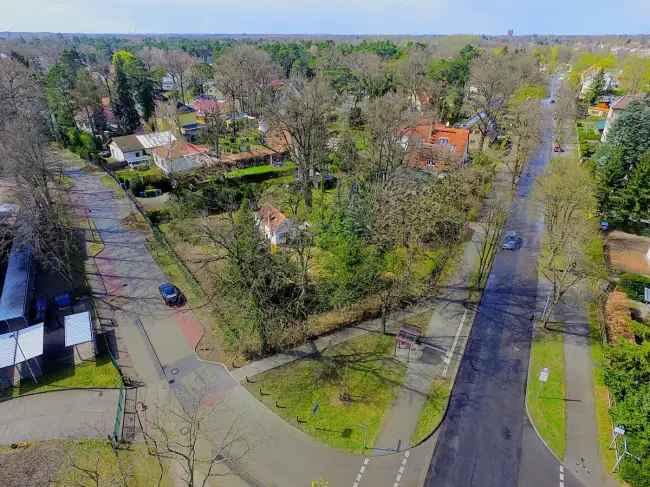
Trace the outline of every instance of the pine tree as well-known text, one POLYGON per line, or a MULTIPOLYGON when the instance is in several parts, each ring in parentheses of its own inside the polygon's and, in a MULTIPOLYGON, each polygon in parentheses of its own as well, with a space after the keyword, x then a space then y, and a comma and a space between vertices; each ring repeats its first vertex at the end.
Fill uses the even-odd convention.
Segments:
POLYGON ((139 115, 135 107, 135 103, 130 91, 128 79, 120 63, 116 65, 115 91, 116 95, 112 103, 113 112, 118 122, 120 130, 123 134, 131 134, 139 127, 140 123, 139 115))

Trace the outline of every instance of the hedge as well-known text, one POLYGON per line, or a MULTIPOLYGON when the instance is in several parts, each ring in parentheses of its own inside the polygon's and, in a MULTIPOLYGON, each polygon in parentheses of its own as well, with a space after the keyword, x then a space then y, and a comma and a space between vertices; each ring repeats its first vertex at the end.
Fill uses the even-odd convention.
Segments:
POLYGON ((244 182, 261 182, 273 178, 286 176, 289 173, 294 171, 296 166, 292 162, 279 167, 271 165, 252 166, 248 168, 235 170, 226 174, 226 179, 237 180, 244 182))
POLYGON ((644 288, 646 287, 650 288, 650 278, 640 275, 626 273, 621 276, 619 284, 629 298, 638 301, 643 301, 644 297, 644 288))

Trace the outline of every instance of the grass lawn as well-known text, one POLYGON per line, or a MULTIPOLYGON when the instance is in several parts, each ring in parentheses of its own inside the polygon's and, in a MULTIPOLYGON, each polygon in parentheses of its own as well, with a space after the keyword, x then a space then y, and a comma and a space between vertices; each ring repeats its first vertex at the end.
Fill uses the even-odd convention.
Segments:
POLYGON ((117 198, 123 198, 126 196, 123 189, 122 189, 112 177, 107 174, 103 174, 100 179, 102 184, 106 187, 114 190, 114 192, 117 198))
POLYGON ((452 384, 451 379, 439 379, 434 381, 424 406, 421 411, 416 428, 411 438, 411 445, 416 445, 427 437, 438 426, 442 419, 449 400, 452 384))
POLYGON ((561 333, 537 330, 532 345, 527 394, 528 409, 537 430, 544 440, 560 459, 564 458, 566 443, 566 412, 564 399, 565 395, 565 367, 563 337, 561 333), (545 367, 549 369, 549 379, 543 386, 539 379, 540 372, 545 367))
POLYGON ((169 475, 169 467, 164 465, 162 474, 163 481, 158 484, 161 473, 159 464, 155 457, 149 454, 146 446, 142 443, 133 444, 127 449, 113 450, 109 442, 102 440, 77 440, 63 442, 62 446, 65 450, 67 455, 57 473, 55 486, 84 485, 96 485, 88 475, 83 473, 81 469, 87 469, 92 473, 97 472, 99 478, 97 485, 121 485, 125 476, 129 486, 136 487, 148 487, 154 485, 161 485, 161 487, 173 487, 173 482, 169 475), (78 468, 71 467, 71 459, 78 468))
POLYGON ((413 326, 417 328, 424 334, 426 334, 426 330, 428 326, 432 316, 433 311, 429 310, 424 312, 416 314, 411 315, 407 317, 403 320, 406 324, 413 326))
POLYGON ((269 173, 277 173, 279 174, 293 171, 296 167, 294 163, 288 163, 281 166, 277 166, 268 164, 265 165, 253 166, 241 169, 236 169, 225 174, 226 178, 239 178, 252 175, 257 175, 269 173))
POLYGON ((143 168, 127 168, 116 171, 115 174, 118 179, 133 180, 131 179, 145 178, 149 177, 150 178, 159 179, 165 177, 161 170, 153 164, 143 168))
POLYGON ((68 388, 115 388, 120 387, 121 380, 118 372, 113 365, 108 357, 99 357, 94 361, 89 361, 73 367, 68 367, 45 374, 38 378, 38 383, 34 383, 30 380, 23 380, 19 386, 10 389, 4 393, 4 397, 8 397, 10 392, 11 397, 17 397, 23 395, 51 391, 68 388))
POLYGON ((393 337, 375 334, 368 334, 329 349, 321 356, 303 359, 256 376, 253 383, 246 385, 252 393, 283 418, 328 445, 355 452, 364 452, 364 424, 367 429, 367 447, 371 449, 382 425, 385 412, 390 408, 405 373, 405 366, 393 360, 393 337), (296 417, 300 417, 301 423, 296 423, 296 417), (313 415, 315 404, 319 408, 313 415))

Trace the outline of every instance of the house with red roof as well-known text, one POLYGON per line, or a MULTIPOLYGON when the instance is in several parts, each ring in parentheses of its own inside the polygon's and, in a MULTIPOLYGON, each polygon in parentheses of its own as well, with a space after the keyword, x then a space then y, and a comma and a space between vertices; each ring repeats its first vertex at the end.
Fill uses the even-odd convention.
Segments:
POLYGON ((406 141, 408 145, 407 166, 433 172, 443 172, 453 168, 463 166, 469 159, 469 147, 470 131, 466 128, 454 128, 442 124, 424 120, 407 132, 406 141))
POLYGON ((209 96, 201 95, 191 102, 191 106, 196 112, 196 119, 198 124, 206 124, 205 119, 206 113, 220 112, 224 110, 225 100, 218 100, 209 96))
POLYGON ((208 147, 189 143, 184 140, 176 140, 171 144, 154 148, 152 151, 154 163, 167 175, 191 171, 211 164, 212 159, 208 154, 209 150, 208 147))
POLYGON ((288 218, 278 209, 269 205, 264 205, 256 213, 256 220, 259 227, 269 241, 274 245, 279 245, 287 243, 289 237, 293 230, 294 226, 293 222, 288 218))

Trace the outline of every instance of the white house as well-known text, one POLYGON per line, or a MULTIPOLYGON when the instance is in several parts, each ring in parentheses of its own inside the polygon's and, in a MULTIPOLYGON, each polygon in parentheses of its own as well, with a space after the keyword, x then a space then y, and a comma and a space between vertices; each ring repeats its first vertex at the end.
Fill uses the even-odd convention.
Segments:
MULTIPOLYGON (((581 98, 587 95, 591 88, 600 70, 597 66, 592 66, 581 74, 581 87, 580 96, 581 98)), ((604 82, 603 91, 609 91, 618 87, 618 83, 615 74, 605 71, 603 73, 604 82)))
POLYGON ((166 73, 161 79, 161 87, 163 91, 173 91, 177 89, 175 79, 173 75, 169 73, 166 73))
POLYGON ((177 141, 169 145, 157 147, 152 150, 154 163, 167 175, 191 171, 209 164, 210 160, 208 155, 209 149, 204 146, 196 145, 182 141, 177 141))
POLYGON ((157 132, 138 135, 134 134, 113 138, 109 145, 111 156, 116 162, 125 162, 130 166, 135 166, 148 163, 151 160, 150 151, 155 148, 171 144, 176 139, 172 133, 168 132, 157 132))
POLYGON ((274 245, 285 244, 293 230, 293 222, 284 215, 281 211, 274 207, 266 205, 256 212, 256 218, 258 225, 265 235, 268 240, 274 245))

